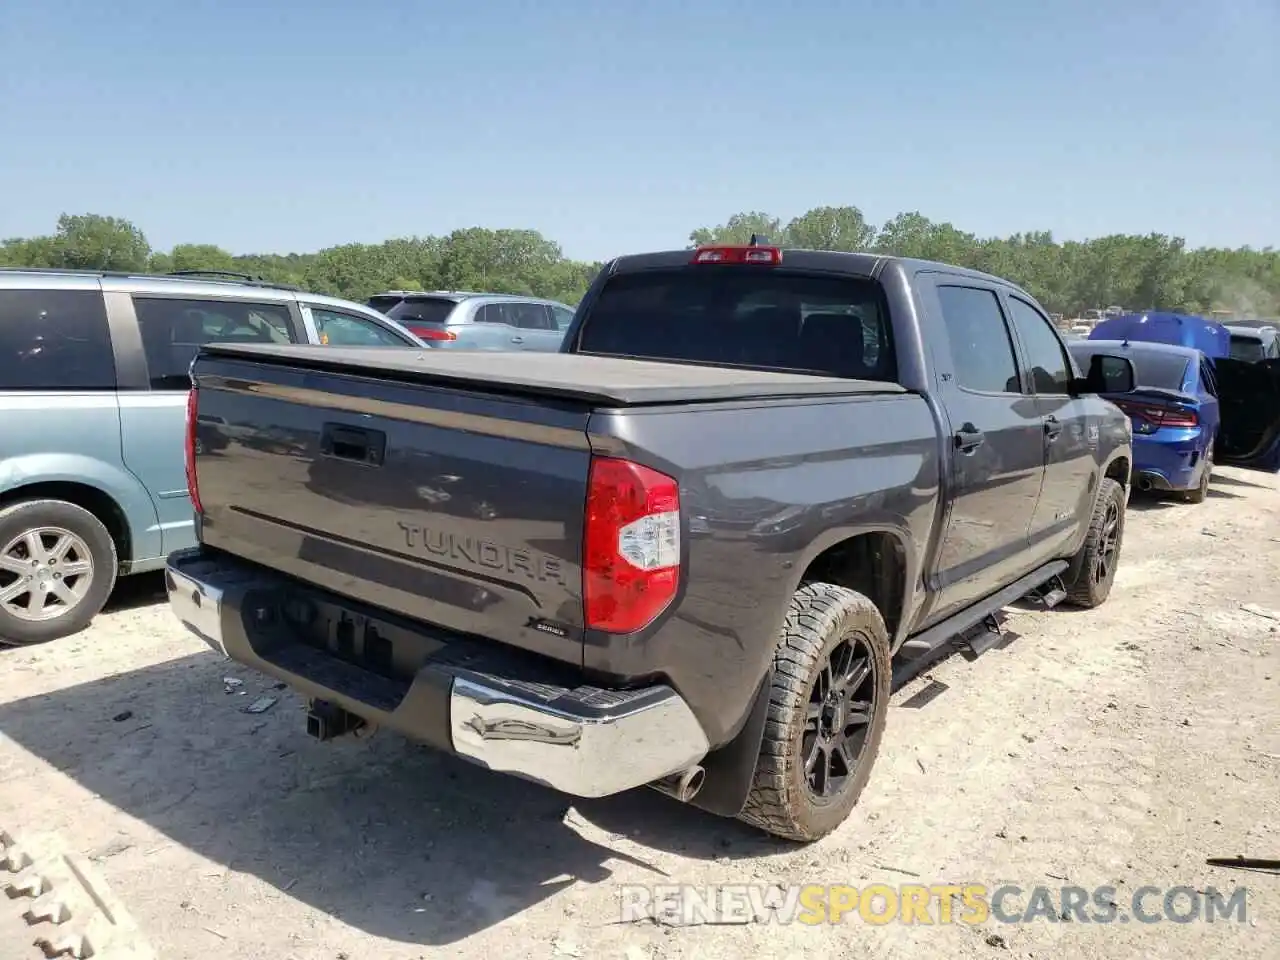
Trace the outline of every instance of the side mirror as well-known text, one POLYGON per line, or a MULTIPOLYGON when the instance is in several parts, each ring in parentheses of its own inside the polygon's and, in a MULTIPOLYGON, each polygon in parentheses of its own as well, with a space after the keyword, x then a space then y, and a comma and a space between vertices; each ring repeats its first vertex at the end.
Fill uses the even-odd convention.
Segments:
POLYGON ((1083 380, 1078 382, 1078 392, 1089 394, 1119 394, 1132 392, 1136 387, 1134 366, 1130 360, 1123 357, 1100 354, 1094 354, 1091 358, 1089 370, 1083 380))

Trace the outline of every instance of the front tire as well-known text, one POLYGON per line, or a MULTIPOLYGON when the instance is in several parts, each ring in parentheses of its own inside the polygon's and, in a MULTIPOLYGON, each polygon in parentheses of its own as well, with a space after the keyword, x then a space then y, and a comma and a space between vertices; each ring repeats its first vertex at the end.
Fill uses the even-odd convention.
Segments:
POLYGON ((1100 483, 1097 499, 1084 544, 1071 562, 1067 578, 1067 602, 1074 606, 1089 609, 1101 605, 1108 597, 1113 584, 1122 544, 1126 511, 1126 491, 1118 482, 1109 478, 1103 478, 1100 483))
POLYGON ((807 583, 793 595, 775 656, 767 719, 752 787, 738 819, 780 837, 805 842, 816 840, 836 829, 849 816, 869 778, 885 727, 891 683, 890 641, 882 616, 873 603, 860 593, 828 583, 807 583))
POLYGON ((77 505, 57 500, 33 500, 16 503, 0 511, 0 642, 18 645, 38 644, 67 636, 84 629, 102 608, 114 587, 117 571, 117 551, 110 533, 97 517, 77 505))

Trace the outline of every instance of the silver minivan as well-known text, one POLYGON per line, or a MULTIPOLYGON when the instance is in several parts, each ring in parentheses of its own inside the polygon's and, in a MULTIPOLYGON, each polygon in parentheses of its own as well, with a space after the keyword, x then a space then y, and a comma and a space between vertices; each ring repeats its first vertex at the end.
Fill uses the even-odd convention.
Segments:
POLYGON ((389 291, 370 298, 368 305, 394 319, 433 348, 558 352, 575 310, 566 304, 535 297, 462 291, 389 291))

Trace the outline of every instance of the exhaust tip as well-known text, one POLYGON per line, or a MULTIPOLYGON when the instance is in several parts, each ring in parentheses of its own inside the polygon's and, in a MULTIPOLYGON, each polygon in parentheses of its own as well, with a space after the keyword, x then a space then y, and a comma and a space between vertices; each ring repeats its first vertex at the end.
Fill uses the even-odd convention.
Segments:
POLYGON ((694 799, 701 790, 705 780, 705 770, 701 765, 696 765, 648 785, 653 788, 683 803, 687 803, 694 799))
POLYGON ((685 773, 682 778, 682 794, 680 799, 684 802, 692 800, 700 791, 705 780, 705 769, 700 766, 695 766, 685 773))

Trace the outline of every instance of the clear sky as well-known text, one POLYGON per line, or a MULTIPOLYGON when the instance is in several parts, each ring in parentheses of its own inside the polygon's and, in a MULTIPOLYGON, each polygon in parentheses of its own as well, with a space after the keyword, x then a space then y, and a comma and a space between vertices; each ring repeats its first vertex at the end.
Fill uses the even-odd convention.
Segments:
POLYGON ((581 259, 683 245, 690 230, 754 208, 787 218, 816 205, 858 205, 874 223, 909 209, 983 235, 1050 228, 1060 240, 1148 230, 1184 236, 1191 244, 1280 246, 1280 0, 932 0, 626 0, 0 0, 0 237, 49 233, 59 212, 111 214, 134 220, 158 249, 180 242, 212 242, 237 252, 287 252, 472 226, 537 228, 581 259))

